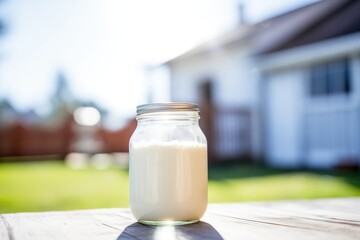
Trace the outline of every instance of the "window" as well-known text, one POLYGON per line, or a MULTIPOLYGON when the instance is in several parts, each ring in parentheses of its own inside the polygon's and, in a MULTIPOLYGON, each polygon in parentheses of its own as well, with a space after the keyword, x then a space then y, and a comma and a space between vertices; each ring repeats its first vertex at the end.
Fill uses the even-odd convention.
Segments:
POLYGON ((324 63, 315 65, 310 69, 310 92, 311 96, 322 96, 338 94, 349 94, 351 91, 349 69, 349 63, 347 59, 343 59, 324 63))

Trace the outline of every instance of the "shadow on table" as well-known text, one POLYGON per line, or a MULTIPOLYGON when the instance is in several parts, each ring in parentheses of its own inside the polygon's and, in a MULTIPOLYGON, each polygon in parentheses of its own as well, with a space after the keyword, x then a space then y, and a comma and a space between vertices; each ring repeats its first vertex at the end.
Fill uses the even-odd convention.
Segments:
POLYGON ((223 238, 216 230, 216 229, 206 222, 200 221, 199 223, 181 226, 151 226, 145 225, 138 223, 134 223, 126 227, 117 240, 136 239, 138 240, 147 239, 161 240, 166 239, 201 239, 222 240, 223 238))

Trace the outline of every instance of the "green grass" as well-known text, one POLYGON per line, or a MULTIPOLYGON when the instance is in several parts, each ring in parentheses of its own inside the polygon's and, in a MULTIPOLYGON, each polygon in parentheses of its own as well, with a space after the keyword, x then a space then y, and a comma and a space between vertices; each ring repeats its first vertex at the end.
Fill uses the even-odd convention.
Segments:
POLYGON ((22 163, 0 164, 0 212, 37 211, 60 210, 81 209, 107 207, 124 207, 128 206, 128 176, 127 171, 118 169, 100 170, 92 169, 76 170, 70 169, 61 162, 48 162, 44 163, 22 163))
MULTIPOLYGON (((82 209, 116 207, 128 207, 128 174, 126 170, 114 168, 106 170, 98 170, 89 168, 81 170, 73 170, 68 168, 61 162, 15 163, 0 163, 0 213, 11 212, 36 211, 82 209)), ((290 199, 360 196, 360 173, 293 172, 283 171, 251 166, 234 165, 232 166, 212 167, 209 171, 209 202, 232 202, 262 200, 290 199)))
POLYGON ((246 201, 269 200, 298 199, 341 197, 360 196, 360 172, 318 172, 292 171, 278 170, 261 167, 234 165, 236 166, 231 166, 219 167, 209 170, 209 177, 210 181, 209 188, 209 198, 210 202, 231 202, 246 201))

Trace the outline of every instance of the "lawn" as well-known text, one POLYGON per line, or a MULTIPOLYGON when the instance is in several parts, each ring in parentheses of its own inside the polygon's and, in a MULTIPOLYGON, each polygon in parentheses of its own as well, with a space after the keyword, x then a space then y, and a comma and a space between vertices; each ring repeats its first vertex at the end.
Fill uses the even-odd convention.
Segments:
MULTIPOLYGON (((49 162, 17 163, 0 163, 0 213, 11 212, 63 210, 97 208, 120 207, 128 207, 128 174, 127 170, 115 168, 104 170, 98 170, 90 168, 79 170, 68 169, 61 161, 53 161, 49 162)), ((233 165, 229 166, 213 167, 209 169, 209 202, 232 202, 262 200, 314 198, 360 196, 360 174, 355 172, 350 173, 308 172, 291 172, 251 166, 233 165)))

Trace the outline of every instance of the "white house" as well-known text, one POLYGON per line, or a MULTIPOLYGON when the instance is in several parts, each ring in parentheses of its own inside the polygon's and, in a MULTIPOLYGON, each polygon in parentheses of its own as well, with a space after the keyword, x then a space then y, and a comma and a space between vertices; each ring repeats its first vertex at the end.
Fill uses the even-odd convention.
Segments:
POLYGON ((171 70, 171 101, 185 101, 202 102, 209 99, 218 111, 212 124, 216 134, 214 147, 218 155, 231 158, 246 153, 254 157, 262 156, 269 164, 284 167, 300 167, 305 166, 326 168, 344 164, 360 163, 360 1, 352 0, 326 0, 289 12, 252 26, 242 25, 233 31, 208 42, 166 63, 171 70), (250 117, 246 120, 243 114, 233 114, 237 108, 241 112, 248 111, 250 117))
POLYGON ((333 167, 339 165, 360 163, 360 13, 360 1, 345 1, 329 0, 312 5, 300 10, 310 12, 299 14, 299 24, 293 26, 293 30, 288 32, 291 36, 287 41, 283 41, 281 45, 264 48, 257 52, 257 58, 262 77, 261 88, 261 97, 265 117, 263 121, 264 138, 263 149, 267 160, 273 165, 290 166, 333 167))
MULTIPOLYGON (((204 102, 205 98, 211 98, 211 102, 220 110, 227 111, 227 113, 215 114, 216 117, 213 128, 219 133, 213 138, 216 138, 213 148, 217 148, 218 155, 228 158, 232 158, 242 153, 245 154, 248 147, 244 147, 242 152, 241 147, 248 140, 239 138, 240 133, 239 124, 242 118, 231 113, 239 109, 256 109, 257 93, 251 76, 252 66, 250 58, 250 46, 248 41, 250 28, 246 26, 241 26, 236 30, 202 45, 172 60, 167 63, 171 70, 171 97, 172 101, 188 101, 200 103, 204 102), (235 130, 239 134, 232 134, 235 130)), ((243 125, 243 129, 247 127, 247 125, 243 125)), ((204 131, 209 135, 209 131, 204 131)), ((256 144, 251 144, 251 146, 256 146, 256 144)))

